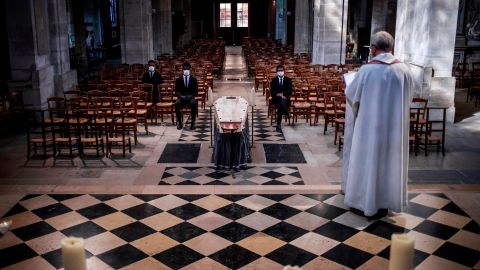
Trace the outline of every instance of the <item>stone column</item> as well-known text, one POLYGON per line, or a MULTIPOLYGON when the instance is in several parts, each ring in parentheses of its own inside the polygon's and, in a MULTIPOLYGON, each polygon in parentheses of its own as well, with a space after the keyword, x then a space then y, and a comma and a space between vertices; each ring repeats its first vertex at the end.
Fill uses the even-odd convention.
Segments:
POLYGON ((453 123, 454 111, 455 78, 452 75, 453 58, 455 45, 456 29, 459 1, 457 0, 426 0, 422 1, 408 0, 398 0, 395 50, 395 54, 400 60, 411 64, 411 68, 416 78, 417 87, 414 95, 424 97, 429 99, 429 103, 433 105, 445 105, 449 107, 447 120, 453 123))
POLYGON ((12 79, 13 81, 10 85, 11 89, 22 90, 25 103, 34 105, 38 108, 47 108, 47 98, 53 95, 54 83, 53 81, 54 69, 50 62, 49 21, 47 1, 40 1, 18 0, 16 1, 5 1, 7 33, 8 37, 12 79))
POLYGON ((307 53, 311 51, 310 37, 311 33, 310 22, 310 11, 309 0, 297 0, 295 10, 295 30, 294 53, 307 53))
POLYGON ((286 7, 287 1, 285 0, 277 0, 275 3, 275 12, 276 16, 275 25, 275 37, 278 41, 280 39, 283 45, 286 45, 287 40, 286 25, 287 21, 286 14, 286 7))
POLYGON ((182 44, 185 45, 189 44, 192 38, 192 26, 191 7, 191 0, 183 0, 183 6, 185 14, 185 29, 186 33, 181 37, 182 41, 182 44))
POLYGON ((153 52, 152 9, 152 0, 119 0, 120 33, 122 62, 130 64, 137 63, 141 63, 143 64, 154 57, 153 52))
POLYGON ((328 64, 341 64, 345 63, 346 39, 348 0, 314 0, 314 14, 313 37, 312 63, 325 65, 328 64))
POLYGON ((55 66, 54 71, 55 72, 54 79, 55 89, 54 91, 56 95, 62 96, 64 91, 73 89, 77 82, 77 75, 76 71, 70 69, 70 61, 68 45, 68 34, 67 23, 66 2, 63 0, 48 0, 50 39, 50 44, 51 64, 55 66))
POLYGON ((371 33, 372 35, 377 32, 380 31, 385 31, 386 29, 387 9, 387 0, 373 0, 372 12, 371 29, 371 33))
POLYGON ((79 1, 71 0, 74 25, 75 41, 75 53, 79 55, 79 60, 85 63, 87 62, 86 47, 85 25, 84 14, 84 6, 83 1, 79 1))
POLYGON ((153 20, 153 32, 154 48, 154 52, 155 56, 160 55, 166 53, 173 54, 172 45, 172 15, 171 0, 153 0, 152 5, 155 10, 152 20, 153 20))

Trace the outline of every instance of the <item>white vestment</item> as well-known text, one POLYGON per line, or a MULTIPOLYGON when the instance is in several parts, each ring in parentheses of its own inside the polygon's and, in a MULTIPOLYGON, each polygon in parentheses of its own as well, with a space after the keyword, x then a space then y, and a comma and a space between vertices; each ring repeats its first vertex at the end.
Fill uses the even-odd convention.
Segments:
POLYGON ((372 59, 372 63, 362 66, 351 84, 347 88, 345 93, 347 98, 344 144, 344 162, 342 180, 342 189, 345 193, 345 205, 362 210, 364 214, 370 216, 376 214, 378 209, 385 208, 399 213, 407 200, 408 165, 409 114, 410 94, 413 89, 413 80, 407 65, 400 63, 391 53, 379 54, 372 59))

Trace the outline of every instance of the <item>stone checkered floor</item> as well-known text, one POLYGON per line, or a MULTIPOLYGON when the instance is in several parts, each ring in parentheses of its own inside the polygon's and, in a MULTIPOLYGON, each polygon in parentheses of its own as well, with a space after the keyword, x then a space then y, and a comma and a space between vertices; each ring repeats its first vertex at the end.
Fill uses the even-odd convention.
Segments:
POLYGON ((410 202, 404 213, 389 216, 381 220, 371 221, 353 214, 342 204, 343 196, 338 194, 302 195, 279 194, 261 195, 46 195, 28 195, 16 204, 1 220, 13 219, 13 229, 0 239, 0 269, 62 269, 60 239, 71 235, 85 238, 89 269, 281 269, 284 264, 298 265, 306 269, 387 269, 391 233, 408 232, 416 237, 415 262, 416 269, 478 269, 480 257, 480 226, 443 194, 410 194, 410 202))
MULTIPOLYGON (((270 125, 270 120, 265 109, 254 109, 254 138, 255 142, 262 142, 285 141, 285 138, 282 132, 275 131, 275 127, 270 125)), ((209 114, 208 110, 200 112, 197 120, 196 121, 196 130, 190 130, 190 117, 184 127, 180 136, 179 141, 198 142, 206 142, 210 141, 210 132, 211 128, 209 114)), ((249 118, 251 115, 249 112, 249 118)))
POLYGON ((162 185, 304 185, 303 181, 297 167, 293 166, 282 166, 278 167, 264 166, 247 166, 245 170, 241 170, 233 174, 228 171, 216 171, 214 167, 166 167, 159 184, 162 185))

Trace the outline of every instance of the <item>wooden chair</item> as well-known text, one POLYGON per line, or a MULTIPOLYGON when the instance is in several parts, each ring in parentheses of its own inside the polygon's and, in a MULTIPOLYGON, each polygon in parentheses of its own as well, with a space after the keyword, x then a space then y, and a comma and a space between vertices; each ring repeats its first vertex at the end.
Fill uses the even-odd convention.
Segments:
POLYGON ((309 96, 309 88, 307 84, 303 84, 295 87, 294 92, 292 99, 290 110, 293 120, 292 118, 291 125, 295 124, 298 120, 298 116, 301 115, 305 116, 306 122, 311 122, 310 117, 311 119, 311 104, 308 100, 309 96))
POLYGON ((158 115, 160 115, 160 119, 162 123, 163 121, 163 116, 166 115, 170 115, 172 123, 173 126, 175 122, 174 112, 175 114, 174 103, 174 93, 173 84, 167 84, 165 83, 159 86, 159 92, 160 100, 155 106, 155 114, 154 112, 155 119, 155 123, 157 123, 158 115))
POLYGON ((132 91, 131 96, 136 98, 138 99, 136 117, 138 122, 143 123, 145 128, 146 134, 149 134, 148 127, 148 116, 149 112, 152 117, 153 117, 153 113, 151 113, 152 107, 152 103, 147 102, 148 98, 148 93, 143 91, 132 91))
MULTIPOLYGON (((113 155, 112 150, 114 148, 121 148, 123 156, 125 158, 127 146, 130 154, 131 152, 131 138, 129 134, 128 125, 125 120, 128 119, 128 109, 122 109, 120 116, 116 121, 112 122, 108 129, 107 134, 106 142, 107 146, 107 151, 106 153, 107 157, 111 157, 113 155)), ((105 114, 108 115, 108 113, 105 114)))
POLYGON ((53 137, 51 131, 51 127, 46 121, 46 114, 49 111, 43 110, 27 109, 24 114, 25 118, 24 121, 26 130, 27 144, 27 160, 32 158, 31 152, 33 151, 34 155, 38 154, 37 153, 37 148, 41 148, 43 153, 43 158, 46 159, 47 153, 48 148, 54 149, 53 144, 53 137))
POLYGON ((324 95, 324 117, 325 121, 324 126, 324 134, 326 134, 328 127, 329 124, 334 124, 335 116, 335 112, 333 108, 334 106, 334 99, 337 97, 343 96, 343 93, 339 92, 325 92, 324 95))
POLYGON ((94 149, 96 154, 96 158, 100 156, 100 151, 105 154, 104 142, 101 127, 104 123, 98 123, 97 121, 100 117, 97 109, 86 109, 78 112, 78 117, 85 118, 89 118, 86 122, 79 124, 79 134, 80 152, 80 156, 85 156, 85 149, 94 149))
POLYGON ((137 144, 138 130, 137 112, 137 108, 138 98, 134 97, 122 97, 120 100, 121 105, 120 107, 124 116, 123 123, 127 132, 132 132, 134 137, 134 141, 135 145, 137 144))
POLYGON ((345 124, 345 113, 346 97, 344 96, 339 96, 334 99, 334 105, 335 121, 334 119, 335 127, 334 144, 335 146, 337 142, 337 138, 343 136, 345 124))

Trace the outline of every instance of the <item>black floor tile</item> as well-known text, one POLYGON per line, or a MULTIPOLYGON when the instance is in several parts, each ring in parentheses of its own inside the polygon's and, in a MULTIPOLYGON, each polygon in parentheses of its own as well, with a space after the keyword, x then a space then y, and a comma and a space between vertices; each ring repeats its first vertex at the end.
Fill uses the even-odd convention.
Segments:
POLYGON ((265 154, 267 163, 307 163, 300 148, 298 144, 263 144, 265 154))
POLYGON ((98 225, 90 221, 87 221, 87 222, 65 229, 61 231, 64 235, 68 236, 72 236, 79 237, 86 239, 98 234, 105 232, 106 230, 98 225))
POLYGON ((250 209, 234 203, 233 203, 216 210, 214 212, 220 215, 232 220, 236 220, 256 212, 250 209))
POLYGON ((318 256, 289 244, 287 244, 272 252, 266 255, 265 257, 277 262, 282 265, 293 265, 302 266, 309 262, 318 256))
POLYGON ((204 185, 230 185, 229 183, 223 182, 219 180, 214 180, 216 181, 209 182, 204 185))
POLYGON ((112 213, 117 212, 117 210, 103 203, 101 203, 94 205, 76 211, 78 212, 78 213, 91 220, 107 215, 112 213))
POLYGON ((122 196, 124 195, 118 194, 94 194, 90 195, 101 201, 106 201, 117 198, 122 196))
POLYGON ((476 250, 461 246, 450 242, 446 242, 432 254, 455 262, 464 265, 471 267, 474 267, 480 259, 480 252, 476 250))
POLYGON ((161 233, 179 242, 185 242, 206 232, 206 231, 187 222, 184 222, 179 224, 161 231, 161 233))
POLYGON ((194 182, 190 180, 185 180, 187 181, 183 181, 175 185, 201 185, 198 183, 194 182))
POLYGON ((174 247, 158 254, 153 257, 167 266, 173 269, 179 269, 203 258, 204 256, 197 252, 183 245, 178 245, 174 247))
POLYGON ((62 201, 74 198, 82 195, 80 194, 49 194, 48 196, 58 201, 62 201))
POLYGON ((416 226, 413 230, 419 232, 445 240, 447 240, 460 230, 458 230, 458 229, 438 223, 428 220, 424 220, 423 222, 416 226))
POLYGON ((232 242, 237 242, 256 233, 257 231, 249 227, 248 227, 236 222, 232 222, 227 224, 212 231, 211 232, 232 242))
MULTIPOLYGON (((415 267, 422 263, 426 258, 430 256, 430 254, 414 249, 413 264, 415 267)), ((389 246, 377 254, 379 256, 384 258, 388 260, 390 255, 390 246, 389 246)))
POLYGON ((414 215, 418 217, 425 218, 423 219, 427 218, 438 210, 433 208, 428 207, 423 205, 412 202, 409 202, 407 206, 404 208, 403 212, 408 213, 414 215))
POLYGON ((38 254, 24 243, 22 243, 17 245, 3 249, 1 250, 0 255, 0 268, 4 268, 5 267, 34 257, 38 254))
POLYGON ((44 195, 42 194, 29 194, 25 196, 19 201, 23 201, 33 198, 44 195))
POLYGON ((284 176, 284 174, 273 171, 268 171, 268 172, 261 174, 261 176, 272 179, 274 179, 284 176))
POLYGON ((347 210, 328 204, 322 202, 322 203, 317 204, 317 205, 306 210, 306 212, 322 217, 328 219, 332 220, 341 215, 348 211, 347 210))
POLYGON ((32 212, 44 220, 50 218, 63 214, 67 213, 72 211, 72 210, 63 204, 59 203, 54 204, 50 205, 44 207, 33 210, 32 212))
POLYGON ((230 269, 238 269, 254 261, 260 257, 260 256, 250 251, 239 246, 234 244, 209 256, 212 259, 222 264, 230 269))
POLYGON ((216 195, 220 197, 228 200, 234 202, 238 201, 251 196, 252 195, 216 195))
POLYGON ((97 256, 101 260, 115 269, 119 269, 148 257, 149 256, 129 244, 124 245, 116 248, 101 254, 97 256))
POLYGON ((43 221, 41 221, 36 223, 18 228, 11 231, 16 235, 16 236, 26 242, 26 241, 46 235, 55 232, 56 230, 51 226, 47 223, 43 221))
POLYGON ((206 213, 208 212, 207 210, 191 203, 190 203, 183 205, 170 210, 168 212, 184 220, 188 220, 206 213))
POLYGON ((464 230, 478 234, 480 234, 480 225, 473 220, 471 220, 468 224, 463 227, 463 231, 464 230))
POLYGON ((349 267, 355 269, 373 257, 373 255, 360 250, 349 246, 342 243, 331 249, 323 254, 321 256, 330 260, 349 267))
POLYGON ((280 220, 285 220, 301 212, 300 210, 290 207, 281 203, 277 203, 261 210, 260 212, 264 213, 265 214, 276 218, 280 220))
POLYGON ((314 230, 314 232, 341 242, 342 242, 359 232, 359 231, 350 227, 334 222, 329 222, 325 224, 314 230))
POLYGON ((332 197, 337 194, 301 194, 304 196, 322 202, 332 197))
POLYGON ((269 181, 265 183, 261 184, 264 185, 290 185, 287 183, 275 180, 270 180, 272 181, 269 181))
POLYGON ((284 200, 294 195, 290 194, 258 194, 258 195, 269 199, 275 201, 279 202, 284 200))
POLYGON ((124 213, 135 219, 140 220, 157 214, 163 212, 163 211, 152 205, 147 203, 145 203, 140 205, 129 208, 122 211, 124 213))
POLYGON ((158 163, 197 163, 198 158, 201 144, 176 144, 168 143, 165 148, 159 159, 158 163))
POLYGON ((221 179, 229 176, 230 174, 224 172, 218 171, 214 171, 216 172, 212 172, 205 175, 205 176, 210 177, 214 179, 220 180, 221 179))
POLYGON ((140 222, 135 222, 115 229, 110 232, 114 234, 120 238, 128 242, 132 242, 136 240, 144 237, 151 234, 155 233, 155 230, 154 230, 148 226, 140 222))
POLYGON ((209 195, 195 194, 189 194, 187 195, 175 195, 175 196, 187 201, 192 202, 203 198, 208 196, 209 195))
POLYGON ((20 204, 18 203, 14 205, 3 217, 8 217, 17 214, 22 213, 27 211, 29 211, 20 204))
POLYGON ((387 239, 390 240, 393 233, 404 233, 408 232, 408 229, 394 225, 390 223, 385 222, 381 220, 378 220, 371 224, 367 227, 364 230, 364 231, 387 239))
POLYGON ((144 200, 142 201, 148 202, 166 196, 165 194, 133 194, 132 195, 139 199, 144 200))
POLYGON ((441 210, 447 211, 453 213, 464 216, 469 217, 461 208, 454 203, 453 202, 449 202, 448 204, 444 206, 441 210))
POLYGON ((286 242, 289 242, 300 237, 308 232, 308 231, 283 221, 281 222, 276 224, 264 230, 263 232, 278 239, 282 240, 286 242))

